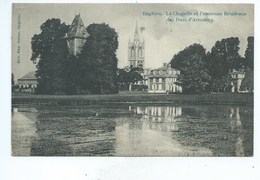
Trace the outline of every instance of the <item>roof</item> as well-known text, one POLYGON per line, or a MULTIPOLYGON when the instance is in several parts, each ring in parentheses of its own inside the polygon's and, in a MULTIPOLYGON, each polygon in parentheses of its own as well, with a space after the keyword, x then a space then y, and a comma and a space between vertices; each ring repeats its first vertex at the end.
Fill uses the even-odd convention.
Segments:
POLYGON ((233 69, 230 73, 231 74, 245 74, 244 70, 241 69, 237 70, 233 69))
POLYGON ((68 38, 75 38, 73 37, 82 38, 87 38, 88 34, 85 27, 83 22, 80 16, 80 13, 79 15, 75 15, 74 19, 69 29, 67 34, 68 38))
POLYGON ((166 74, 160 74, 162 75, 158 74, 154 75, 155 74, 151 74, 146 77, 153 78, 151 77, 161 78, 159 77, 163 78, 170 77, 168 78, 173 78, 179 76, 175 74, 176 75, 166 74))
POLYGON ((157 70, 165 70, 170 69, 175 71, 179 71, 180 70, 176 69, 170 67, 164 66, 159 68, 153 69, 152 70, 152 71, 157 70))
POLYGON ((17 80, 28 80, 29 79, 34 80, 35 79, 36 80, 37 79, 35 75, 35 71, 32 71, 28 73, 19 79, 17 80))
POLYGON ((169 73, 168 69, 169 70, 174 71, 178 71, 179 73, 179 70, 169 67, 165 66, 155 69, 151 70, 151 73, 147 76, 150 77, 176 77, 179 75, 174 73, 174 74, 169 73), (153 74, 154 71, 160 71, 160 73, 153 74))

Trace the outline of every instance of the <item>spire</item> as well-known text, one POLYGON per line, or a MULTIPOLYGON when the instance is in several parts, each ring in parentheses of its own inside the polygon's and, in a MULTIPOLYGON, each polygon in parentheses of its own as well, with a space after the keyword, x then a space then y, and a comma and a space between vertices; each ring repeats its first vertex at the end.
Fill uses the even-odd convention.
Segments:
POLYGON ((139 33, 137 21, 136 22, 135 31, 134 36, 134 40, 139 40, 139 33))
POLYGON ((88 35, 88 34, 85 27, 83 22, 80 16, 80 12, 78 15, 76 13, 75 16, 71 25, 68 31, 68 38, 81 38, 86 39, 88 35))

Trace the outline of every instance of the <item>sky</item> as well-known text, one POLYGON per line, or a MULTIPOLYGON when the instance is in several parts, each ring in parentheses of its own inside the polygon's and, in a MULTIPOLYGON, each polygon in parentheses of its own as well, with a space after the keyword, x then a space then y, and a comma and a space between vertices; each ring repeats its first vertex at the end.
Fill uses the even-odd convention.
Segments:
POLYGON ((121 68, 128 65, 127 56, 128 58, 128 43, 129 39, 133 39, 136 21, 138 22, 138 26, 143 29, 141 35, 145 41, 145 68, 156 68, 161 66, 165 62, 170 62, 174 54, 195 43, 199 43, 205 47, 207 51, 210 51, 215 42, 224 38, 233 37, 239 37, 240 41, 240 53, 243 57, 247 44, 247 36, 254 36, 254 5, 240 4, 163 4, 14 4, 12 15, 12 71, 17 79, 23 76, 37 67, 30 61, 31 53, 31 39, 34 34, 40 33, 40 25, 50 18, 59 18, 68 25, 71 24, 75 15, 79 13, 86 27, 92 23, 106 23, 118 33, 119 39, 119 46, 117 51, 118 65, 121 68), (241 12, 246 15, 234 16, 214 15, 211 13, 222 13, 225 12, 241 12), (215 20, 212 22, 190 22, 188 18, 211 19, 215 20), (199 13, 210 13, 206 15, 196 16, 192 14, 197 12, 199 13), (16 63, 20 54, 20 63, 16 63), (181 16, 181 13, 186 13, 186 15, 181 16), (188 17, 187 13, 192 13, 188 17), (186 18, 186 23, 182 20, 186 18), (174 13, 172 16, 168 13, 174 13))

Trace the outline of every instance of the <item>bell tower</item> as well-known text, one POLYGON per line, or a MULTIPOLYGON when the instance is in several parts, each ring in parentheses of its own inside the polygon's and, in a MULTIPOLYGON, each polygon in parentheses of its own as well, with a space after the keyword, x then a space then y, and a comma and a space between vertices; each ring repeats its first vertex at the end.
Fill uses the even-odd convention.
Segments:
POLYGON ((131 42, 131 40, 129 40, 128 47, 128 56, 129 66, 144 68, 144 61, 145 53, 144 55, 145 48, 145 44, 144 40, 141 36, 139 32, 139 30, 137 22, 136 23, 134 34, 134 38, 131 42))

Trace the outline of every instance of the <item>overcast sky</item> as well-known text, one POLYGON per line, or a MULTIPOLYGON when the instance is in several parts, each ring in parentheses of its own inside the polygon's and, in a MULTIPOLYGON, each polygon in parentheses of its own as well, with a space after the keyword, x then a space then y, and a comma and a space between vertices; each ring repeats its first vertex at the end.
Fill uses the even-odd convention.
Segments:
MULTIPOLYGON (((139 28, 143 27, 142 35, 145 40, 145 68, 155 68, 161 66, 165 62, 169 62, 175 53, 194 43, 200 43, 209 51, 216 41, 223 38, 234 37, 239 37, 240 41, 240 53, 243 57, 247 44, 247 37, 254 35, 254 14, 252 5, 226 5, 173 4, 98 4, 100 5, 92 4, 16 4, 13 9, 12 57, 12 68, 16 79, 35 69, 35 65, 30 61, 31 53, 31 37, 35 34, 40 33, 40 25, 50 18, 59 18, 64 22, 69 25, 71 24, 75 14, 80 14, 86 27, 92 23, 100 23, 105 22, 115 29, 119 36, 119 47, 117 51, 118 65, 120 67, 128 66, 127 57, 128 40, 133 38, 136 20, 138 22, 139 28), (189 11, 194 12, 216 12, 233 11, 246 13, 246 16, 207 16, 208 19, 214 18, 214 23, 206 22, 173 22, 167 21, 168 16, 165 11, 172 12, 185 12, 189 11), (20 64, 17 63, 18 34, 20 30, 20 64), (162 13, 162 15, 154 16, 143 16, 144 11, 151 12, 162 13), (17 28, 19 20, 18 15, 20 13, 20 29, 17 28)), ((206 16, 200 16, 199 18, 206 18, 206 16)), ((177 16, 171 16, 175 19, 177 16)))

